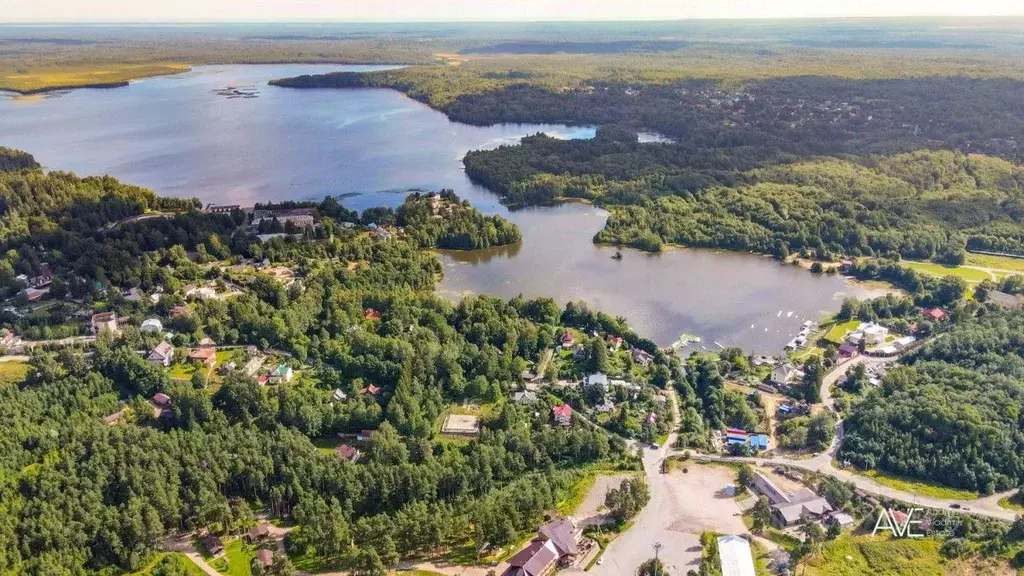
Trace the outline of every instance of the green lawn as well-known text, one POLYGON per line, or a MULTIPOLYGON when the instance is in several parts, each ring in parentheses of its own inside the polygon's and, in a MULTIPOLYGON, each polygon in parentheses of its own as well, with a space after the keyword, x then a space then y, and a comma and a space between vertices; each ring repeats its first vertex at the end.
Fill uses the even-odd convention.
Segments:
POLYGON ((346 442, 345 440, 337 436, 330 436, 326 437, 319 437, 312 440, 313 444, 317 447, 318 451, 327 454, 333 454, 338 446, 346 442))
POLYGON ((987 272, 970 268, 943 265, 930 262, 908 261, 902 261, 903 265, 916 271, 926 274, 940 277, 950 275, 958 276, 968 282, 975 283, 992 278, 987 272))
POLYGON ((559 514, 568 516, 573 514, 595 483, 597 477, 597 473, 586 473, 576 482, 569 488, 565 497, 557 503, 556 508, 559 514))
POLYGON ((793 572, 810 576, 919 576, 943 574, 943 560, 939 552, 941 543, 934 539, 895 539, 891 538, 843 535, 836 539, 825 543, 820 552, 811 556, 804 562, 804 566, 793 572))
POLYGON ((0 387, 8 385, 19 384, 24 381, 30 370, 29 363, 14 361, 0 363, 0 387))
POLYGON ((965 264, 1003 270, 1010 272, 1019 272, 1024 273, 1024 258, 1014 258, 981 254, 968 253, 965 264))
POLYGON ((225 551, 223 555, 210 562, 210 565, 223 574, 230 576, 252 576, 251 565, 252 560, 255 556, 255 548, 245 543, 240 539, 235 539, 228 542, 225 546, 225 551))
POLYGON ((168 371, 168 375, 171 379, 178 380, 190 380, 196 369, 194 363, 190 362, 185 362, 183 363, 177 363, 172 365, 168 371))
POLYGON ((156 568, 159 566, 166 568, 173 566, 178 569, 175 573, 190 576, 205 576, 204 571, 182 553, 159 553, 142 569, 126 576, 151 576, 156 568))
POLYGON ((971 491, 933 484, 909 478, 901 477, 876 470, 860 472, 882 485, 906 492, 942 499, 970 500, 977 499, 980 495, 971 491))
POLYGON ((848 332, 854 330, 859 326, 860 321, 855 319, 840 323, 837 323, 831 327, 828 332, 824 334, 823 339, 836 344, 842 344, 844 335, 848 332))

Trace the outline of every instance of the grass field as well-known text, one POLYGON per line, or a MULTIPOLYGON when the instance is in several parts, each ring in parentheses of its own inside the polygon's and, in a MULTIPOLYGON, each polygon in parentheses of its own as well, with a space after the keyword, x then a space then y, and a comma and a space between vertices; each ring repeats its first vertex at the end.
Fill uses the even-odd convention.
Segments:
POLYGON ((225 545, 225 551, 222 556, 210 562, 211 566, 227 576, 252 576, 251 565, 252 560, 255 556, 255 550, 240 539, 233 539, 225 545))
POLYGON ((92 67, 80 67, 41 69, 24 73, 10 72, 0 76, 0 89, 26 93, 36 91, 66 87, 114 85, 135 79, 179 73, 189 70, 189 66, 182 64, 109 64, 92 67))
POLYGON ((981 254, 968 253, 965 264, 990 268, 1012 272, 1017 272, 1024 273, 1024 258, 1014 258, 981 254))
POLYGON ((977 283, 991 278, 990 274, 984 271, 971 268, 952 266, 947 266, 930 262, 908 261, 902 261, 903 265, 921 273, 939 277, 950 275, 957 276, 971 283, 977 283))
POLYGON ((1024 499, 1021 498, 1021 493, 1017 493, 999 500, 998 505, 1005 509, 1016 511, 1024 512, 1024 499))
POLYGON ((810 576, 879 576, 897 575, 916 576, 943 574, 942 558, 939 553, 940 541, 932 539, 902 539, 859 537, 846 535, 825 543, 821 551, 809 557, 804 563, 805 570, 799 569, 793 572, 810 576))
POLYGON ((8 385, 19 384, 25 380, 31 367, 25 362, 13 362, 4 362, 0 363, 0 387, 8 385))
POLYGON ((859 326, 860 321, 855 319, 840 323, 837 323, 830 328, 828 332, 824 334, 823 339, 836 344, 842 344, 844 335, 849 331, 855 330, 859 326))
POLYGON ((946 499, 969 500, 977 499, 979 495, 975 492, 938 485, 907 478, 900 477, 876 470, 860 472, 861 474, 870 478, 882 485, 898 490, 936 498, 946 499))
POLYGON ((176 567, 177 571, 172 573, 190 576, 205 576, 203 570, 181 553, 159 553, 151 560, 147 566, 136 572, 126 575, 127 576, 151 576, 156 568, 163 563, 165 568, 169 564, 176 567))

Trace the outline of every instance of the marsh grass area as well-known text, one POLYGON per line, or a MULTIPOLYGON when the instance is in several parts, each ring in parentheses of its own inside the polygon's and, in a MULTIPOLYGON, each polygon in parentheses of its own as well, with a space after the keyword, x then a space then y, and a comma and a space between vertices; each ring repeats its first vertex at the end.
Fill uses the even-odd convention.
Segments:
POLYGON ((29 363, 14 361, 0 363, 0 387, 23 383, 29 372, 30 368, 29 363))
POLYGON ((28 94, 48 90, 79 87, 110 87, 122 85, 132 80, 149 77, 176 74, 190 70, 190 66, 185 64, 105 64, 105 65, 31 69, 20 71, 7 71, 0 75, 0 89, 28 94))
POLYGON ((979 498, 979 494, 971 491, 944 486, 898 476, 875 470, 860 472, 860 474, 867 477, 884 486, 902 491, 935 498, 953 500, 973 500, 979 498))

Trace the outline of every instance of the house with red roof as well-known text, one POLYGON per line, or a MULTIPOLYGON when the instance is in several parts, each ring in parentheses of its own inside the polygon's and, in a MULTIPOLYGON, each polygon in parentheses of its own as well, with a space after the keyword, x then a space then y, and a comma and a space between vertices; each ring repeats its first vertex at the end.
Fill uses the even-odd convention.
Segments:
POLYGON ((572 333, 566 332, 563 336, 561 340, 561 346, 564 348, 572 348, 575 344, 575 339, 572 333))
POLYGON ((552 408, 553 417, 556 424, 563 427, 569 427, 572 423, 572 408, 566 404, 560 404, 552 408))
POLYGON ((926 310, 923 314, 929 319, 936 322, 944 322, 948 317, 947 312, 941 308, 937 307, 926 310))
POLYGON ((346 444, 342 444, 335 449, 335 453, 339 456, 354 463, 357 462, 361 455, 361 451, 357 448, 346 444))
POLYGON ((382 318, 381 313, 372 308, 366 308, 364 311, 364 319, 369 320, 378 320, 382 318))

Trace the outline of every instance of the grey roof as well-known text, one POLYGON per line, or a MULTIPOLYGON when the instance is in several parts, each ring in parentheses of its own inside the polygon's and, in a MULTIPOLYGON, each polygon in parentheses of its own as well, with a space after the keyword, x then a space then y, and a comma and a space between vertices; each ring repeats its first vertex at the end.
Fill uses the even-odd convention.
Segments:
POLYGON ((577 548, 574 533, 574 527, 570 518, 563 518, 543 525, 538 529, 539 533, 551 540, 555 546, 560 556, 573 555, 577 554, 577 548))
POLYGON ((1020 308, 1024 303, 1019 296, 999 291, 990 291, 987 296, 987 299, 1003 307, 1010 308, 1020 308))
POLYGON ((531 391, 522 391, 515 393, 513 398, 516 403, 531 403, 536 401, 537 397, 535 393, 531 391))

